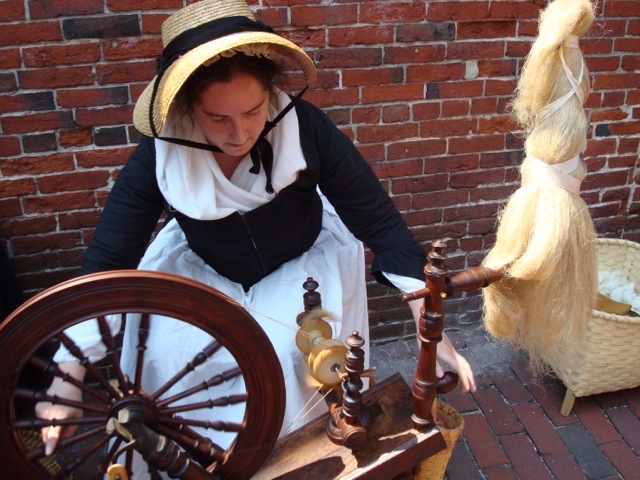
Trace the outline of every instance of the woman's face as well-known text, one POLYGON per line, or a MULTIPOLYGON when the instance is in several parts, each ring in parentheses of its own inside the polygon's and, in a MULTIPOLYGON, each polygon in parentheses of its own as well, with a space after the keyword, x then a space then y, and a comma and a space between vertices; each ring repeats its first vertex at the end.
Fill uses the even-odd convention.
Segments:
POLYGON ((209 143, 221 149, 225 154, 241 157, 247 154, 256 142, 265 125, 269 108, 269 93, 260 82, 251 76, 242 74, 234 77, 228 82, 215 82, 205 88, 200 97, 192 106, 193 115, 209 143))

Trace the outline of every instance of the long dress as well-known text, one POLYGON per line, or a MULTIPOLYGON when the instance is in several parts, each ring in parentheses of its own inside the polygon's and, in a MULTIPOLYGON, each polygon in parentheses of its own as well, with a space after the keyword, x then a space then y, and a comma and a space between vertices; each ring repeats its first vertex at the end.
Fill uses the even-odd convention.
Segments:
MULTIPOLYGON (((383 283, 382 271, 402 277, 421 279, 425 256, 421 246, 415 241, 374 174, 349 140, 315 107, 302 101, 268 137, 274 151, 273 184, 276 194, 264 194, 265 176, 250 173, 251 160, 247 156, 229 179, 225 178, 210 153, 155 140, 155 152, 151 152, 148 141, 144 141, 120 175, 105 208, 81 273, 134 266, 140 269, 175 273, 206 283, 237 301, 257 320, 272 342, 283 370, 286 388, 286 408, 282 434, 287 433, 326 411, 324 402, 310 409, 320 399, 303 354, 295 345, 296 317, 302 310, 303 283, 309 276, 318 281, 324 309, 333 314, 333 338, 343 340, 354 331, 358 331, 368 344, 368 322, 363 239, 375 254, 372 272, 383 283), (301 183, 304 196, 321 192, 321 228, 312 245, 250 285, 231 280, 220 274, 192 248, 179 217, 170 220, 146 250, 138 265, 138 251, 142 252, 155 222, 153 215, 159 203, 203 223, 230 215, 244 214, 286 196, 277 194, 301 183)), ((211 340, 198 329, 169 319, 153 317, 145 355, 144 390, 151 392, 159 387, 211 340)), ((220 351, 166 394, 186 388, 234 365, 227 351, 220 351)), ((104 354, 94 326, 79 326, 67 332, 93 360, 104 354)), ((135 319, 128 319, 122 357, 125 369, 132 373, 137 341, 135 319)), ((244 404, 199 411, 200 418, 242 419, 244 404)), ((166 134, 203 142, 200 131, 180 131, 185 123, 169 121, 166 134)), ((207 392, 207 398, 244 391, 242 378, 221 385, 219 392, 207 392)), ((234 435, 209 430, 206 434, 223 447, 229 444, 234 435)), ((144 478, 145 472, 136 468, 136 478, 144 478)), ((65 361, 65 351, 60 351, 56 359, 65 361)), ((271 118, 287 100, 281 95, 281 101, 271 118)))

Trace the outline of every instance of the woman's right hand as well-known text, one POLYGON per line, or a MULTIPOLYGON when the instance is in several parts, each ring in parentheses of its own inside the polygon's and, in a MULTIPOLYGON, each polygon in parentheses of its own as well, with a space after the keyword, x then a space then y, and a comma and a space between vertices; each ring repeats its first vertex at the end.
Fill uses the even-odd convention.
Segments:
MULTIPOLYGON (((48 402, 38 402, 35 407, 36 417, 49 420, 57 419, 78 418, 82 416, 82 410, 74 407, 48 402)), ((60 438, 64 438, 73 434, 78 426, 48 426, 41 429, 42 439, 45 446, 45 455, 50 455, 54 452, 60 438)), ((56 376, 47 391, 48 396, 55 396, 77 402, 82 402, 82 391, 77 387, 61 378, 56 376)), ((77 362, 61 362, 58 368, 82 382, 86 369, 77 362)))

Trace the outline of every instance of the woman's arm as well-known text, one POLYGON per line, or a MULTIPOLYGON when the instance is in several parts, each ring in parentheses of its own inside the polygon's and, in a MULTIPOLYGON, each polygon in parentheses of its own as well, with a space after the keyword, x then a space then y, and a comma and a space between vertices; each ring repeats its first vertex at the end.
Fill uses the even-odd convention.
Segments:
POLYGON ((140 143, 120 172, 110 193, 87 251, 80 274, 85 274, 108 270, 136 268, 142 257, 164 207, 164 199, 158 187, 155 169, 155 155, 154 140, 148 137, 143 137, 140 143))

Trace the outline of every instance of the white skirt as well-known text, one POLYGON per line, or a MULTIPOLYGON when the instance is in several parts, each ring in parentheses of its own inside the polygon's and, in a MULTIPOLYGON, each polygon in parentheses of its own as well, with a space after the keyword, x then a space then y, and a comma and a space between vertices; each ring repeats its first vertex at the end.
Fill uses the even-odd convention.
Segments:
MULTIPOLYGON (((142 270, 162 271, 182 275, 203 282, 229 296, 245 307, 260 325, 272 342, 284 374, 286 393, 286 409, 281 435, 289 433, 327 411, 327 406, 318 391, 318 383, 312 380, 305 356, 296 346, 295 339, 298 327, 295 319, 303 309, 303 284, 310 276, 319 283, 318 291, 322 297, 322 307, 336 317, 331 323, 334 338, 343 341, 355 330, 365 339, 365 360, 368 365, 368 319, 363 246, 347 229, 329 204, 325 204, 321 234, 309 251, 283 265, 245 292, 242 286, 219 275, 189 248, 185 236, 175 220, 170 221, 161 231, 148 249, 138 268, 142 270)), ((152 317, 145 358, 143 389, 148 392, 155 391, 184 366, 212 340, 207 334, 188 324, 156 316, 152 317)), ((236 365, 227 350, 220 350, 165 394, 163 398, 196 385, 236 365)), ((245 403, 184 413, 184 417, 206 420, 221 420, 241 423, 245 412, 245 403)), ((188 398, 181 403, 190 403, 205 399, 246 392, 242 378, 238 378, 188 398)), ((123 351, 123 368, 131 374, 135 365, 137 338, 136 323, 129 320, 123 351)), ((230 444, 236 434, 208 430, 200 431, 225 449, 230 444)), ((135 478, 144 478, 144 473, 136 472, 135 478)))
MULTIPOLYGON (((311 378, 305 355, 296 347, 295 338, 298 328, 295 317, 303 310, 303 284, 310 276, 319 283, 318 291, 322 297, 322 307, 334 316, 331 324, 334 338, 343 341, 355 330, 365 339, 365 368, 368 364, 368 318, 363 245, 347 229, 328 202, 324 199, 322 229, 314 245, 301 256, 286 263, 245 292, 242 286, 219 275, 189 248, 185 236, 175 220, 169 221, 149 247, 138 268, 142 270, 162 271, 189 277, 209 285, 237 301, 255 318, 272 342, 284 374, 286 393, 286 409, 281 435, 289 433, 327 411, 326 405, 318 391, 318 384, 311 378)), ((154 392, 192 359, 213 339, 201 330, 188 324, 156 315, 151 317, 142 384, 143 391, 154 392)), ((221 349, 159 398, 164 398, 185 390, 237 365, 227 350, 221 349)), ((91 361, 99 360, 105 352, 95 321, 87 321, 65 330, 91 361)), ((241 404, 196 410, 179 414, 186 418, 242 423, 246 404, 241 404)), ((132 377, 135 371, 138 339, 136 315, 129 315, 125 332, 122 356, 122 369, 132 377)), ((246 392, 241 376, 233 380, 181 400, 177 404, 186 404, 246 392)), ((200 432, 224 448, 229 446, 236 434, 207 429, 200 432)), ((56 354, 55 361, 73 360, 71 354, 63 347, 56 354)), ((134 478, 146 478, 146 468, 138 465, 134 470, 134 478)), ((108 318, 114 331, 120 328, 118 315, 108 318)))

